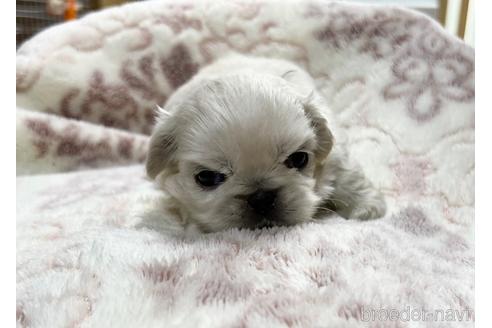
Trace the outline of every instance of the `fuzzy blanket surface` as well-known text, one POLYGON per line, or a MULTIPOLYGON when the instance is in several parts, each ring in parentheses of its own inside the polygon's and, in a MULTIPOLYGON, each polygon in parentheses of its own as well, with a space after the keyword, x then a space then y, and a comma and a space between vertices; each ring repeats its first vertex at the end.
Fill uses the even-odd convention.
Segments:
POLYGON ((168 1, 141 2, 100 12, 44 31, 23 45, 17 53, 17 327, 455 327, 474 326, 474 51, 424 16, 404 9, 314 1, 168 1), (163 232, 168 223, 158 208, 164 196, 145 176, 143 164, 156 104, 163 104, 169 95, 203 66, 230 51, 289 59, 304 67, 313 77, 347 131, 350 155, 361 163, 367 176, 385 193, 390 210, 381 220, 362 222, 333 217, 300 226, 252 231, 231 230, 191 239, 163 232))

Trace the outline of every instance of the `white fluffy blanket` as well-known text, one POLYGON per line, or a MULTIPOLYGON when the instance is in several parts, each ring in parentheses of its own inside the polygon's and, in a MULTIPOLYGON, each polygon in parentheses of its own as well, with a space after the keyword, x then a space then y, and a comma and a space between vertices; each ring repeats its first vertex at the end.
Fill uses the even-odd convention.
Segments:
POLYGON ((420 14, 397 8, 360 6, 320 1, 209 1, 162 1, 141 2, 93 14, 75 22, 51 28, 23 45, 17 55, 17 327, 384 327, 473 326, 474 292, 474 51, 420 14), (162 225, 170 224, 159 213, 158 205, 163 196, 144 175, 143 162, 155 104, 163 104, 171 92, 207 63, 230 50, 289 59, 308 69, 348 132, 351 155, 361 163, 366 174, 385 192, 390 208, 385 218, 368 222, 348 221, 337 217, 295 227, 253 231, 232 230, 203 236, 194 240, 162 234, 162 225))

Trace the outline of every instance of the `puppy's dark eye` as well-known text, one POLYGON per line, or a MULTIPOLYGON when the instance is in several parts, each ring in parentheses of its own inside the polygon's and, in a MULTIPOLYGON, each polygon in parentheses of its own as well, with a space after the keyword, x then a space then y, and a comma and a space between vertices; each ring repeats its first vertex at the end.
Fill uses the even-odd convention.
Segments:
POLYGON ((303 168, 307 165, 309 156, 306 152, 296 152, 294 153, 293 153, 288 157, 284 163, 288 168, 294 168, 301 169, 303 168))
POLYGON ((204 170, 199 172, 199 173, 195 175, 195 181, 200 185, 204 187, 213 187, 217 186, 221 184, 226 180, 226 176, 222 173, 208 170, 204 170))

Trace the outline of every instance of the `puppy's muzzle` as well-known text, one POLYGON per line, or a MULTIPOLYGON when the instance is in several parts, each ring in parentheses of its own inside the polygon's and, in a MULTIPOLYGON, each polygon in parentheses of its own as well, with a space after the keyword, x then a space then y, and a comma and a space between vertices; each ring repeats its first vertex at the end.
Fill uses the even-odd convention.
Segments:
POLYGON ((267 190, 259 189, 248 197, 247 201, 250 207, 258 214, 262 215, 266 215, 270 213, 275 207, 275 202, 277 198, 277 190, 267 190))

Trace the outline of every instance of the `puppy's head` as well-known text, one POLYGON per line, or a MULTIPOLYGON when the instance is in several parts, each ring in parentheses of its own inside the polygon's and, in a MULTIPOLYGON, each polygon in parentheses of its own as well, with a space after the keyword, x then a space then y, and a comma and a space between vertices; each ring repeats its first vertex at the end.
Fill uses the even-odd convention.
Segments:
POLYGON ((178 206, 182 215, 205 231, 216 231, 232 227, 252 228, 275 225, 289 225, 311 220, 320 197, 316 189, 316 174, 332 147, 332 137, 325 119, 308 98, 298 95, 282 78, 257 76, 232 75, 223 78, 198 82, 180 90, 167 106, 169 113, 162 113, 151 139, 147 162, 147 173, 152 179, 159 175, 163 188, 168 191, 178 206))

